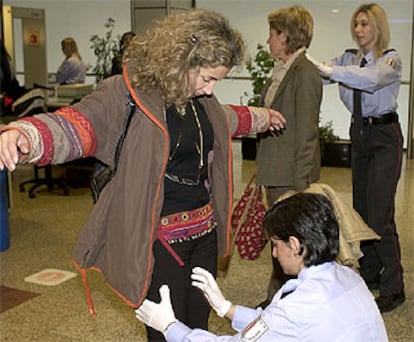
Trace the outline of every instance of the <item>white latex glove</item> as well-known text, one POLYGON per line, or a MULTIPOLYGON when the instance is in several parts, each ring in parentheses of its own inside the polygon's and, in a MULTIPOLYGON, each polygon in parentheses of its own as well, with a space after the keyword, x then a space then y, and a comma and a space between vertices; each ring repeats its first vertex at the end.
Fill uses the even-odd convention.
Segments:
POLYGON ((321 63, 317 61, 312 57, 310 55, 307 51, 305 55, 305 57, 312 63, 313 63, 323 76, 328 76, 329 78, 332 74, 332 72, 333 68, 323 63, 321 63))
POLYGON ((232 304, 231 302, 225 299, 214 278, 212 274, 208 271, 200 267, 195 267, 191 276, 192 280, 192 285, 200 289, 201 290, 211 306, 216 312, 219 317, 224 317, 229 310, 232 304))
POLYGON ((145 299, 143 303, 136 311, 136 317, 146 325, 152 328, 161 332, 165 335, 169 327, 177 321, 171 304, 170 295, 170 290, 168 285, 162 285, 159 290, 160 295, 161 299, 160 303, 156 303, 149 300, 145 299))

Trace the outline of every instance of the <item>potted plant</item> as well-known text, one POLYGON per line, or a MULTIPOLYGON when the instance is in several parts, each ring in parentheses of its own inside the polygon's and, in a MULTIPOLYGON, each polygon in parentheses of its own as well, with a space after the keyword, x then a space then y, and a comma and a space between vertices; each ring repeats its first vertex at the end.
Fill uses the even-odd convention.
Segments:
MULTIPOLYGON (((247 63, 246 67, 251 77, 252 81, 252 85, 253 95, 248 99, 247 104, 253 106, 258 106, 262 89, 268 79, 271 72, 273 70, 274 62, 273 58, 269 55, 268 51, 261 44, 257 44, 257 52, 255 58, 247 63)), ((246 96, 250 96, 246 91, 243 95, 246 96)))
POLYGON ((90 38, 91 46, 97 59, 96 64, 92 71, 96 76, 96 84, 102 79, 107 77, 111 75, 112 60, 119 52, 119 48, 118 44, 119 38, 118 36, 115 40, 113 37, 113 32, 115 24, 115 20, 110 17, 104 25, 107 30, 103 38, 95 34, 90 38))
POLYGON ((320 151, 323 165, 326 160, 326 151, 327 147, 329 150, 328 144, 329 144, 339 139, 339 137, 334 134, 332 125, 332 121, 329 121, 322 125, 321 124, 319 119, 319 131, 320 151))
POLYGON ((323 125, 319 124, 319 134, 321 157, 321 166, 344 167, 351 167, 351 141, 347 140, 339 139, 334 133, 332 125, 332 121, 328 121, 323 125))
MULTIPOLYGON (((251 95, 246 92, 243 93, 242 99, 248 96, 247 105, 258 106, 262 89, 269 77, 274 65, 274 61, 262 44, 257 44, 257 52, 255 58, 247 63, 246 67, 252 79, 252 88, 253 94, 251 95)), ((255 160, 256 154, 256 147, 257 139, 255 134, 251 136, 246 136, 241 138, 242 144, 242 153, 243 159, 251 160, 255 160)))

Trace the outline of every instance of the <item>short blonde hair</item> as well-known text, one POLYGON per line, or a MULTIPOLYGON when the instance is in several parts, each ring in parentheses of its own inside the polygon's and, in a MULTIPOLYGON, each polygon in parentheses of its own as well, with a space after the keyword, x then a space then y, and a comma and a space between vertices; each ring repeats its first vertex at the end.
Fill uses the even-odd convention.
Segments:
POLYGON ((390 33, 387 15, 382 7, 375 3, 370 3, 361 5, 355 10, 351 18, 350 26, 351 30, 351 35, 354 41, 356 41, 355 24, 356 18, 359 13, 365 13, 368 17, 369 22, 373 30, 374 34, 375 44, 374 53, 377 58, 381 56, 384 50, 388 49, 390 40, 390 33))
POLYGON ((278 33, 283 32, 287 35, 287 41, 286 52, 293 53, 303 46, 307 48, 310 46, 313 36, 313 19, 309 11, 305 8, 298 5, 276 10, 268 14, 268 21, 270 28, 276 30, 278 33))

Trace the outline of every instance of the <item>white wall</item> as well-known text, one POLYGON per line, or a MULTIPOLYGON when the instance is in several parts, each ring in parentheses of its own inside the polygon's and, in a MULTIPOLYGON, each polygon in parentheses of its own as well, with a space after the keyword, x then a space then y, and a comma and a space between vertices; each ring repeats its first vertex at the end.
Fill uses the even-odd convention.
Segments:
MULTIPOLYGON (((233 25, 245 36, 251 56, 255 54, 257 44, 266 45, 268 33, 267 14, 275 9, 296 4, 304 5, 312 13, 315 23, 314 38, 309 52, 319 61, 327 61, 340 54, 347 48, 355 46, 350 36, 349 21, 353 11, 361 2, 352 0, 333 1, 329 0, 196 0, 197 7, 215 10, 227 16, 233 25), (332 13, 335 8, 339 13, 332 13)), ((109 16, 115 19, 115 33, 120 34, 131 29, 130 0, 3 0, 3 4, 18 7, 46 8, 46 22, 48 72, 55 72, 63 59, 60 44, 61 39, 70 36, 75 38, 79 46, 80 52, 85 62, 94 65, 96 59, 90 46, 89 38, 94 34, 102 35, 106 32, 104 24, 109 16)), ((384 7, 389 17, 391 29, 391 46, 399 51, 404 62, 403 81, 409 82, 412 34, 413 0, 378 0, 377 3, 384 7)), ((321 114, 323 123, 332 119, 335 133, 342 138, 348 138, 348 131, 350 116, 339 99, 337 85, 325 86, 321 114)), ((216 94, 223 103, 239 103, 244 91, 251 92, 250 82, 242 80, 225 80, 216 87, 216 94)), ((408 85, 402 85, 399 98, 399 111, 404 135, 406 136, 408 121, 408 85)), ((240 72, 232 72, 237 76, 249 76, 245 69, 240 72)), ((22 71, 17 62, 17 70, 22 71)))

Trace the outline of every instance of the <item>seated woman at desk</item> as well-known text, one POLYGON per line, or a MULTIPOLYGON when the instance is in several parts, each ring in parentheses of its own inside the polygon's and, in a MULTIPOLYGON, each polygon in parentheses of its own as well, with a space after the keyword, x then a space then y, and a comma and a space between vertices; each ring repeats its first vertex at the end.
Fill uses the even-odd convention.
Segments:
POLYGON ((60 66, 57 72, 56 77, 56 82, 61 84, 85 83, 86 67, 78 51, 77 44, 73 38, 66 38, 61 41, 62 51, 66 57, 60 66))

